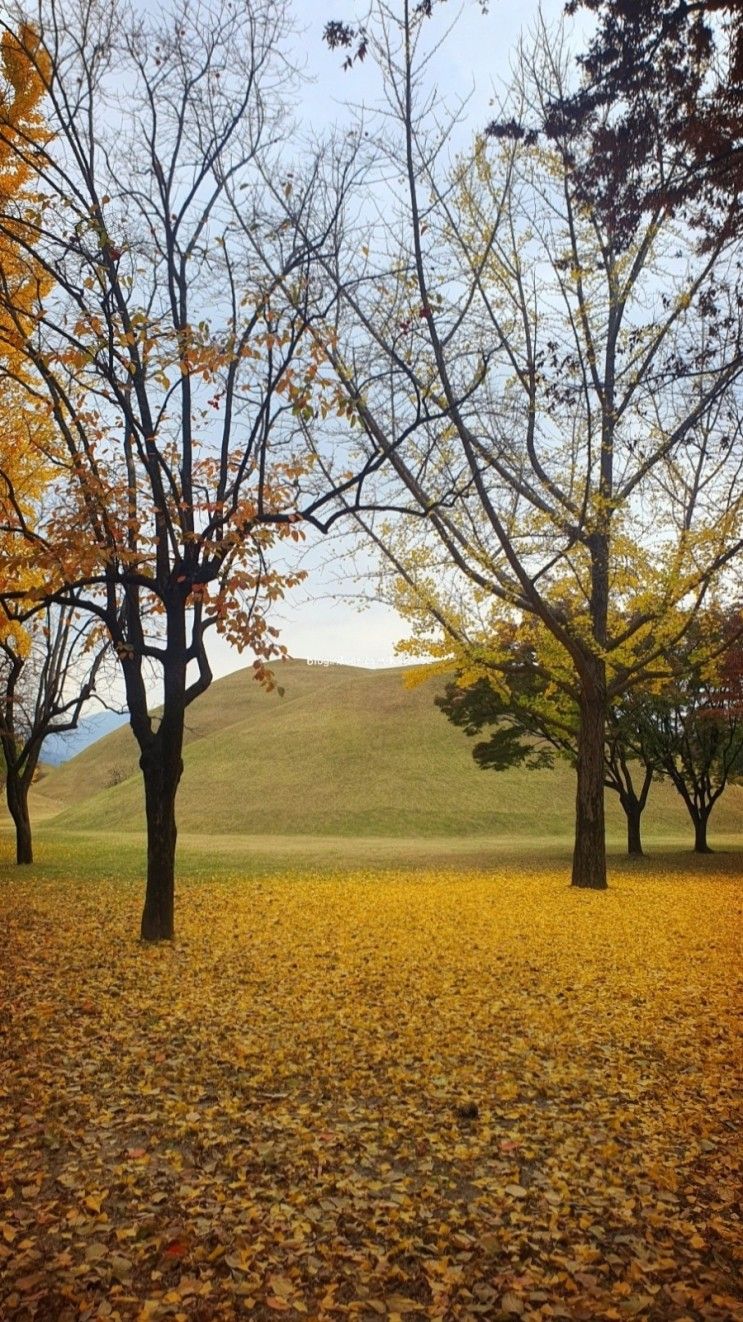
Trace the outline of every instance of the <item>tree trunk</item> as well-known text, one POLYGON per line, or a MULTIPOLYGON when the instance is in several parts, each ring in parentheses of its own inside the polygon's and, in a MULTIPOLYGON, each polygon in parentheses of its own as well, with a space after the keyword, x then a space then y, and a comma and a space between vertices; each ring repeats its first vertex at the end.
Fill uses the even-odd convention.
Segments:
POLYGON ((693 818, 695 833, 694 853, 709 854, 713 852, 707 841, 707 835, 708 815, 703 812, 697 812, 693 818))
MULTIPOLYGON (((150 942, 174 939, 175 864, 177 833, 175 808, 177 792, 183 770, 182 752, 186 709, 193 692, 186 687, 187 655, 185 632, 185 603, 188 590, 185 577, 179 575, 172 590, 163 593, 167 618, 166 646, 162 657, 163 701, 159 722, 149 712, 140 656, 133 650, 122 658, 131 728, 140 749, 139 763, 144 783, 147 838, 147 873, 145 899, 140 928, 141 940, 150 942)), ((128 600, 129 626, 137 646, 144 647, 137 593, 133 591, 128 600)))
POLYGON ((176 794, 183 767, 181 755, 182 741, 182 722, 181 718, 181 738, 177 737, 177 730, 167 729, 164 720, 151 746, 141 755, 140 764, 144 776, 147 830, 147 876, 145 902, 141 923, 141 938, 146 941, 171 940, 174 935, 175 858, 177 834, 175 811, 176 794))
POLYGON ((605 840, 604 799, 604 755, 606 712, 606 696, 604 666, 603 662, 592 659, 581 679, 580 714, 577 748, 577 781, 575 841, 571 885, 583 888, 603 889, 607 886, 605 840))
POLYGON ((28 802, 28 784, 8 767, 7 772, 6 792, 8 807, 15 826, 16 838, 16 863, 20 865, 32 864, 33 860, 32 833, 28 802))
POLYGON ((674 759, 670 757, 664 761, 664 768, 684 802, 694 827, 695 839, 694 852, 702 854, 708 854, 713 852, 707 842, 707 828, 714 801, 700 807, 699 800, 703 795, 693 796, 675 765, 674 759))
POLYGON ((627 819, 627 851, 629 856, 643 856, 641 833, 641 825, 642 809, 638 800, 628 800, 622 803, 627 819))

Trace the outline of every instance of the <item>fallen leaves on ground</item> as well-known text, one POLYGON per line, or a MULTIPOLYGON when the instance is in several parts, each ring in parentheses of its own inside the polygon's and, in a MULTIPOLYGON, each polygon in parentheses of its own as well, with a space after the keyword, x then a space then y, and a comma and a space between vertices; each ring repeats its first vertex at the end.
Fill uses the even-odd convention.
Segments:
POLYGON ((735 952, 741 893, 732 876, 623 875, 607 893, 571 892, 559 871, 529 872, 512 863, 494 874, 316 876, 181 886, 177 944, 145 948, 135 941, 140 893, 130 885, 39 884, 5 875, 0 891, 4 937, 0 1095, 0 1317, 57 1322, 94 1318, 203 1322, 232 1318, 393 1319, 728 1319, 743 1315, 734 1266, 739 1239, 734 1116, 737 1065, 735 952))

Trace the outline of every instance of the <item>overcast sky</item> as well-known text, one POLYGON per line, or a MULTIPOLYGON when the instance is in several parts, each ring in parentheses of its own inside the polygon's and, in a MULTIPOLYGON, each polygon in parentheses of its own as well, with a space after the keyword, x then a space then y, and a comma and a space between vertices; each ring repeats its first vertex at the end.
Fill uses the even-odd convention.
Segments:
MULTIPOLYGON (((406 625, 390 608, 377 604, 360 610, 359 605, 333 599, 338 590, 353 596, 355 582, 343 582, 345 566, 341 546, 313 547, 306 560, 311 573, 306 586, 298 590, 272 615, 292 656, 369 666, 401 664, 393 645, 406 634, 406 625)), ((461 7, 451 2, 439 9, 439 31, 455 23, 438 56, 431 76, 442 102, 451 102, 472 91, 467 110, 472 131, 486 122, 493 90, 509 76, 509 62, 521 32, 527 32, 541 8, 535 0, 491 0, 489 14, 483 15, 476 0, 465 0, 461 7)), ((342 55, 325 49, 321 33, 328 18, 351 20, 364 6, 356 0, 297 0, 298 21, 302 31, 296 46, 309 78, 298 114, 301 123, 318 132, 349 117, 348 101, 374 103, 378 95, 378 77, 370 64, 356 65, 350 73, 342 70, 342 55)), ((249 664, 247 653, 240 656, 217 639, 209 644, 216 675, 249 664)), ((541 9, 548 24, 559 21, 565 0, 544 0, 541 9)))

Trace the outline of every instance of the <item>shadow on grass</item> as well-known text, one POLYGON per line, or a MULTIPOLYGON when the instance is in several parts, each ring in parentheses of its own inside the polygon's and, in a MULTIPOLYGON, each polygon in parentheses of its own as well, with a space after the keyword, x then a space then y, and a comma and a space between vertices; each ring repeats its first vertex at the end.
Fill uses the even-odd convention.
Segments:
MULTIPOLYGON (((521 872, 563 868, 569 881, 571 842, 565 838, 450 837, 432 838, 267 836, 181 835, 178 847, 178 881, 195 882, 228 876, 246 880, 281 873, 318 873, 327 875, 369 871, 480 871, 511 869, 521 872)), ((125 883, 142 881, 146 863, 146 841, 140 833, 61 832, 43 826, 36 831, 34 865, 16 870, 10 834, 6 828, 0 836, 0 877, 51 878, 83 882, 104 879, 125 883)), ((618 841, 609 842, 609 877, 705 877, 743 873, 743 837, 720 837, 714 854, 696 855, 686 841, 664 838, 648 842, 646 855, 640 858, 627 857, 618 841)))

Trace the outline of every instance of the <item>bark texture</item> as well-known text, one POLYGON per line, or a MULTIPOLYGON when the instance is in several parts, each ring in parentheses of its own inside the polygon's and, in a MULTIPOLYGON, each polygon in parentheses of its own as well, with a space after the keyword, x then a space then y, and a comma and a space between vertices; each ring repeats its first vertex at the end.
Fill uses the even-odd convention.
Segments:
POLYGON ((146 941, 171 940, 174 935, 175 862, 177 835, 175 808, 177 790, 182 772, 181 752, 163 748, 158 738, 139 760, 144 779, 147 833, 147 874, 145 900, 141 923, 141 938, 146 941))
POLYGON ((709 814, 697 813, 693 818, 695 837, 694 852, 704 854, 709 854, 713 852, 707 841, 707 833, 709 814))
POLYGON ((630 856, 643 856, 643 852, 641 833, 641 822, 642 810, 639 803, 636 799, 622 801, 627 821, 627 851, 630 856))
POLYGON ((604 755, 606 716, 606 697, 602 663, 595 662, 583 682, 580 699, 580 717, 577 750, 577 778, 575 842, 571 885, 581 888, 605 889, 607 884, 605 845, 604 782, 604 755))
POLYGON ((8 808, 14 824, 16 837, 16 863, 20 865, 32 864, 33 860, 32 832, 28 802, 28 786, 23 778, 15 775, 9 768, 6 789, 8 808))

